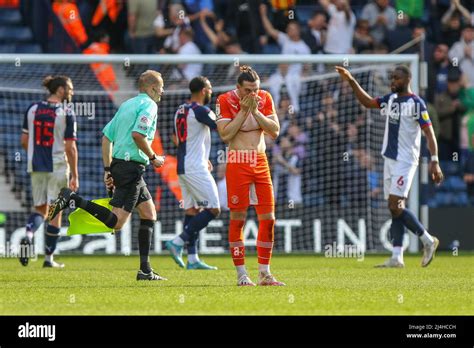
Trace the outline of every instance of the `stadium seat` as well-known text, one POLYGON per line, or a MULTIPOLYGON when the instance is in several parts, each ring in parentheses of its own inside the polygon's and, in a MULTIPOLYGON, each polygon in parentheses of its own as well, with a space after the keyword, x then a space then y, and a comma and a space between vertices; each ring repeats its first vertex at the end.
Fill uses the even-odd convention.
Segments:
POLYGON ((14 53, 15 51, 16 46, 13 44, 0 44, 0 53, 14 53))
POLYGON ((22 43, 24 44, 19 44, 15 46, 15 53, 42 53, 42 49, 40 45, 36 44, 22 43))
POLYGON ((31 29, 27 27, 5 26, 0 26, 0 42, 31 42, 33 38, 32 34, 31 29))
POLYGON ((458 162, 448 161, 440 161, 440 166, 446 176, 455 175, 459 175, 460 171, 460 166, 458 162))
POLYGON ((22 20, 22 18, 21 14, 18 10, 14 9, 0 9, 0 25, 20 25, 22 20))

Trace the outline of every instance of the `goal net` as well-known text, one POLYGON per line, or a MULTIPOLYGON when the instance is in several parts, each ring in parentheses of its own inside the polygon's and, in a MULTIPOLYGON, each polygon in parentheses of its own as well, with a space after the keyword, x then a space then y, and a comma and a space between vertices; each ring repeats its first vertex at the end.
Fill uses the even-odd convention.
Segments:
MULTIPOLYGON (((182 231, 183 208, 176 173, 176 150, 171 140, 174 114, 178 106, 189 99, 186 77, 193 73, 199 73, 208 77, 213 86, 212 110, 219 94, 235 88, 239 65, 248 64, 255 68, 262 81, 261 87, 272 94, 281 126, 280 137, 275 141, 266 139, 276 199, 275 253, 324 253, 327 246, 341 248, 345 245, 355 245, 364 251, 382 251, 389 247, 387 232, 390 225, 389 215, 383 196, 383 161, 380 154, 385 122, 379 111, 365 109, 356 100, 349 85, 343 82, 334 71, 333 65, 346 65, 364 88, 373 96, 388 94, 390 73, 395 65, 401 63, 409 65, 414 74, 415 92, 418 73, 417 57, 412 55, 300 56, 267 55, 263 56, 105 56, 62 55, 22 56, 4 55, 0 60, 0 175, 2 202, 0 209, 0 244, 15 247, 24 233, 24 226, 32 207, 31 188, 25 151, 21 148, 20 137, 24 113, 30 104, 45 99, 46 91, 40 86, 44 77, 51 74, 70 75, 74 85, 73 107, 77 117, 80 187, 78 192, 88 200, 107 197, 103 182, 103 167, 101 157, 101 130, 114 115, 121 103, 137 93, 136 81, 139 74, 148 68, 162 72, 165 83, 165 92, 158 106, 158 129, 153 145, 155 151, 168 155, 167 165, 157 170, 148 167, 145 178, 156 205, 158 213, 152 252, 162 253, 163 243, 182 231), (301 77, 294 73, 295 67, 303 70, 301 77)), ((137 253, 137 215, 117 234, 78 235, 66 236, 68 221, 66 212, 58 248, 60 253, 137 253)), ((214 165, 213 174, 218 184, 223 213, 201 233, 199 245, 201 253, 226 253, 228 249, 227 236, 229 213, 227 207, 225 187, 225 146, 216 132, 212 132, 211 160, 214 165)), ((244 231, 249 252, 254 250, 258 224, 254 210, 250 209, 244 231)), ((43 235, 41 228, 36 234, 36 251, 43 251, 43 235)), ((417 208, 418 194, 415 182, 410 203, 413 208, 417 208)))

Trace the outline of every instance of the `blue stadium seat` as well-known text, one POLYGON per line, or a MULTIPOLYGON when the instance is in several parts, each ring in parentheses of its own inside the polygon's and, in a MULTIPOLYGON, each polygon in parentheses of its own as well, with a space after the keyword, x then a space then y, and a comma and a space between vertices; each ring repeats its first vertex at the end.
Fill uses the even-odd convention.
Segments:
POLYGON ((463 177, 457 176, 451 176, 446 179, 446 182, 449 182, 451 190, 454 192, 465 192, 466 190, 466 184, 462 178, 463 177))
POLYGON ((31 30, 27 27, 5 26, 0 26, 0 42, 31 42, 33 38, 31 30))
POLYGON ((460 173, 460 165, 458 162, 448 161, 440 161, 440 166, 446 176, 457 175, 461 174, 460 173))
POLYGON ((40 45, 37 44, 23 43, 21 44, 16 45, 15 49, 15 53, 32 53, 30 54, 37 53, 42 53, 42 49, 40 45))
POLYGON ((0 25, 20 25, 22 20, 22 18, 21 14, 18 10, 14 9, 0 9, 0 25))
POLYGON ((14 53, 15 51, 16 46, 13 44, 1 44, 0 47, 0 53, 14 53))

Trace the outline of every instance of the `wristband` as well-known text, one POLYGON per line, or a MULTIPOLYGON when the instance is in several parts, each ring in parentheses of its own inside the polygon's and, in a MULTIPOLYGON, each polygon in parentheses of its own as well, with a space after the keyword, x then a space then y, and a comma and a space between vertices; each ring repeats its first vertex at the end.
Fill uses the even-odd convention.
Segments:
POLYGON ((439 162, 439 159, 437 155, 432 155, 431 157, 431 161, 434 162, 439 162))
POLYGON ((110 172, 110 166, 106 166, 105 168, 104 166, 104 171, 109 172, 110 172))

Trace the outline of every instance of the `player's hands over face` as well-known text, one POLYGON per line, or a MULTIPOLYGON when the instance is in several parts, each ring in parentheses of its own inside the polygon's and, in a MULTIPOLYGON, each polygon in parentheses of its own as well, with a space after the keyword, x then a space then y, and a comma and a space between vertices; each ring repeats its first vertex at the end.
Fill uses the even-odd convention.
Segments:
POLYGON ((440 184, 443 181, 444 177, 438 162, 433 161, 431 162, 430 163, 430 174, 432 179, 436 184, 440 184))
POLYGON ((69 189, 70 189, 75 192, 79 189, 79 180, 78 178, 73 176, 70 180, 69 183, 69 189))
POLYGON ((152 163, 154 167, 158 168, 162 166, 163 166, 163 165, 165 161, 165 156, 156 156, 156 159, 153 160, 152 163))
POLYGON ((335 66, 335 69, 340 75, 343 80, 349 81, 353 78, 351 74, 348 70, 343 67, 339 66, 335 66))
POLYGON ((252 97, 249 95, 247 95, 243 97, 240 102, 240 106, 241 110, 245 112, 246 113, 250 110, 253 102, 252 97))

